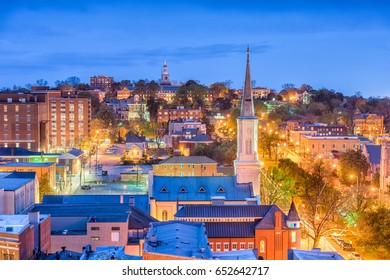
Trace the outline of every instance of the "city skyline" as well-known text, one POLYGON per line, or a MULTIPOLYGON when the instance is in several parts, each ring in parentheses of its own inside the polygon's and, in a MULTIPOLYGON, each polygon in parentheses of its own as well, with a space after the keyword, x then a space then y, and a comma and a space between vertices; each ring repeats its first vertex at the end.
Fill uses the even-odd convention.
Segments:
POLYGON ((6 3, 0 17, 0 87, 22 86, 40 79, 48 80, 50 86, 54 86, 55 80, 63 80, 70 76, 78 76, 83 83, 89 83, 89 77, 97 75, 113 76, 116 81, 145 79, 156 80, 160 78, 162 64, 166 56, 171 80, 181 82, 193 79, 207 85, 214 82, 232 80, 232 88, 242 88, 244 81, 243 56, 248 44, 251 48, 252 76, 256 86, 263 86, 279 91, 284 83, 308 84, 317 89, 324 87, 350 96, 359 91, 364 97, 388 95, 390 83, 389 78, 390 22, 387 16, 390 6, 379 1, 344 1, 340 4, 329 1, 314 3, 309 1, 268 3, 264 1, 196 1, 196 3, 176 1, 149 1, 145 3, 113 1, 106 3, 102 1, 58 1, 54 4, 49 1, 19 1, 15 3, 6 3))

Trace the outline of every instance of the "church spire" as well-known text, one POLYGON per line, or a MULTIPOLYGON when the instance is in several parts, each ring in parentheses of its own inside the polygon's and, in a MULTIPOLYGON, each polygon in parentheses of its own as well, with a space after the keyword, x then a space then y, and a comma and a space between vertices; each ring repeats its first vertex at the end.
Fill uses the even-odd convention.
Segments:
POLYGON ((244 89, 242 97, 241 112, 240 116, 249 116, 253 117, 254 115, 254 108, 252 92, 252 84, 250 72, 250 50, 248 45, 247 50, 247 56, 246 73, 244 87, 244 89))
POLYGON ((166 85, 164 86, 171 85, 171 83, 169 77, 168 67, 167 65, 166 56, 164 56, 164 63, 162 69, 161 76, 160 85, 166 85))

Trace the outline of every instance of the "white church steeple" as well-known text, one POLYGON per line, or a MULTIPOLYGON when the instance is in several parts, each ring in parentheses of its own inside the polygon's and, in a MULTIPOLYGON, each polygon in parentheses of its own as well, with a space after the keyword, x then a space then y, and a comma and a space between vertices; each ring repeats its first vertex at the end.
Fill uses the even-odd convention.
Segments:
POLYGON ((260 163, 258 159, 258 119, 254 113, 254 109, 252 89, 250 73, 250 57, 249 46, 247 49, 247 59, 244 91, 242 96, 241 111, 240 115, 237 119, 237 156, 234 162, 235 174, 236 174, 238 183, 252 183, 254 195, 260 195, 260 163))
POLYGON ((168 68, 166 60, 166 57, 164 57, 164 63, 162 69, 161 76, 160 85, 171 85, 170 79, 169 76, 168 68))

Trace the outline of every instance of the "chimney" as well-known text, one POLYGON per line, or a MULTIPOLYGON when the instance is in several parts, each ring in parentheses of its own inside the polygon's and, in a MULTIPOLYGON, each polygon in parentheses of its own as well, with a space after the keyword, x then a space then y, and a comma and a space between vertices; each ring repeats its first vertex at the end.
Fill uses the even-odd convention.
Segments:
POLYGON ((275 230, 281 230, 282 226, 282 212, 280 211, 276 211, 275 214, 275 230))

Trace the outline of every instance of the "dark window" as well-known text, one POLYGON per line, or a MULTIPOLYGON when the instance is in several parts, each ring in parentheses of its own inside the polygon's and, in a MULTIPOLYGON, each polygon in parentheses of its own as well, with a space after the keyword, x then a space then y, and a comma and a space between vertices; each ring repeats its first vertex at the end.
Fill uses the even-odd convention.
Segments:
POLYGON ((91 227, 91 231, 98 231, 101 229, 98 227, 91 227))

